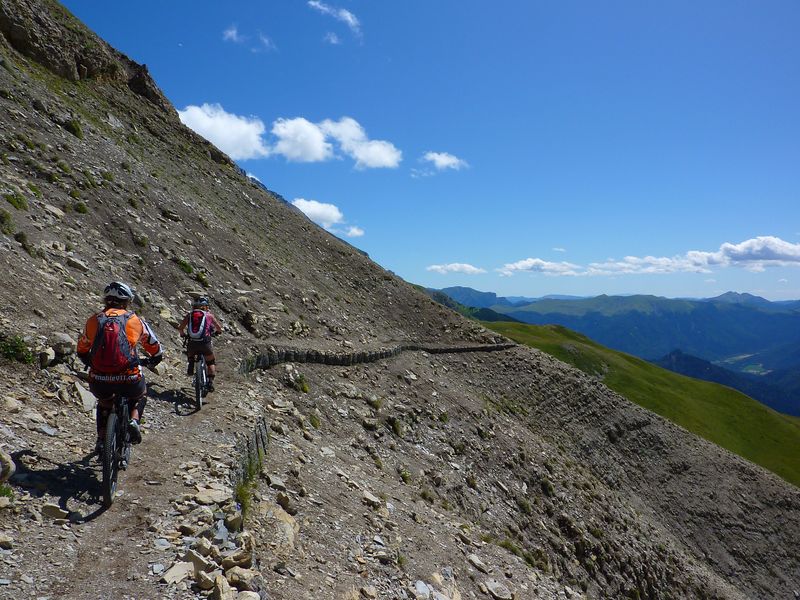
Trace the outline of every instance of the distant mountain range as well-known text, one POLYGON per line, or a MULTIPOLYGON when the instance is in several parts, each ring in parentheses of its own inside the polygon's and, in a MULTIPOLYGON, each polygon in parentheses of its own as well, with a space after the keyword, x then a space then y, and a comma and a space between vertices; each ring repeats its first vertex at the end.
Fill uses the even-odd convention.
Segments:
POLYGON ((680 373, 733 387, 782 412, 798 415, 797 400, 800 396, 800 301, 773 302, 753 294, 730 292, 708 299, 672 299, 650 295, 579 297, 553 297, 513 299, 462 287, 442 289, 442 293, 464 305, 479 307, 491 317, 484 320, 496 322, 505 318, 536 325, 557 324, 581 333, 609 348, 629 353, 680 373))

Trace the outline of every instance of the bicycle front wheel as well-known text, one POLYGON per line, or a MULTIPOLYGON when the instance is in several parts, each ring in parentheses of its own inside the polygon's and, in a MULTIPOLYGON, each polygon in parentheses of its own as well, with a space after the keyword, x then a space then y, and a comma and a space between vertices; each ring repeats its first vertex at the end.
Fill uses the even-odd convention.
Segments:
POLYGON ((108 417, 106 427, 103 454, 103 478, 102 485, 103 503, 105 507, 110 507, 113 502, 117 486, 118 470, 118 449, 123 441, 118 439, 117 428, 117 422, 118 418, 116 413, 112 412, 108 417))

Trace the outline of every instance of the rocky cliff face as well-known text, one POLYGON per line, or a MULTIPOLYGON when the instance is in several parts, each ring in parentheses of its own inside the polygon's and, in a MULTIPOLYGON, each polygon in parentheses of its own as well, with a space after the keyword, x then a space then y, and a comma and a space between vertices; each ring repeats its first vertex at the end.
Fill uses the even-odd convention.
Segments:
POLYGON ((285 345, 330 354, 370 353, 403 344, 443 348, 503 341, 432 301, 352 247, 317 227, 282 199, 246 177, 226 156, 183 126, 146 71, 92 35, 60 6, 47 0, 4 0, 0 6, 0 319, 6 349, 20 342, 34 351, 34 364, 0 357, 0 446, 17 464, 8 496, 0 496, 0 597, 117 598, 340 598, 743 598, 788 597, 799 587, 800 495, 792 486, 633 405, 575 370, 533 350, 518 348, 492 353, 445 354, 411 351, 362 364, 284 364, 242 373, 248 359, 285 345), (86 456, 93 443, 92 399, 73 375, 75 338, 109 279, 129 280, 138 291, 136 310, 151 322, 169 349, 164 371, 152 377, 145 437, 121 483, 122 494, 109 511, 99 512, 97 460, 86 456), (219 389, 200 413, 191 412, 175 328, 191 292, 207 293, 226 328, 219 342, 219 389), (248 434, 264 418, 271 437, 256 488, 233 490, 231 475, 239 463, 237 436, 248 434))

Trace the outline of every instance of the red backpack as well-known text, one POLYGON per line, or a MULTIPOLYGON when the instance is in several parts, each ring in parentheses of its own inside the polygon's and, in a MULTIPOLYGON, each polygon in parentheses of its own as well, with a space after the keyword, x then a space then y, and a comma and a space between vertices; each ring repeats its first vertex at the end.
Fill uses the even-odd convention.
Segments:
POLYGON ((135 313, 127 312, 121 315, 111 316, 101 312, 97 315, 98 327, 90 353, 89 360, 92 371, 99 373, 112 374, 124 373, 136 367, 139 363, 137 354, 131 346, 126 334, 126 327, 129 320, 135 313))
POLYGON ((207 317, 208 312, 196 309, 189 314, 187 333, 190 340, 195 341, 206 342, 210 341, 211 337, 210 333, 211 325, 210 321, 207 317))

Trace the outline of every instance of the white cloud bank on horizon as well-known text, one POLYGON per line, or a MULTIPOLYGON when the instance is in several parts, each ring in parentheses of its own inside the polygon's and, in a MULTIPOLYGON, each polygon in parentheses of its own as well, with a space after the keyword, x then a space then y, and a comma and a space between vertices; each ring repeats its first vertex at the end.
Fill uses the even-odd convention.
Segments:
POLYGON ((470 275, 475 275, 485 273, 485 269, 479 268, 467 263, 447 263, 449 264, 435 265, 431 265, 426 268, 427 271, 435 272, 440 274, 459 273, 470 275))
POLYGON ((347 25, 356 36, 361 36, 361 24, 357 17, 351 12, 343 8, 337 8, 326 4, 318 0, 309 0, 307 5, 323 14, 331 16, 347 25))
POLYGON ((773 236, 760 236, 735 244, 727 242, 722 244, 718 251, 691 251, 671 257, 661 257, 647 256, 643 257, 627 256, 620 260, 610 259, 600 262, 593 262, 585 267, 565 262, 555 263, 536 258, 530 258, 507 264, 497 270, 502 276, 510 276, 517 272, 536 272, 556 276, 587 276, 641 274, 665 274, 682 272, 711 273, 712 267, 739 267, 754 272, 761 272, 770 267, 800 266, 800 244, 794 244, 773 236))
POLYGON ((295 198, 291 204, 300 210, 310 219, 327 230, 337 235, 343 235, 347 237, 360 237, 365 234, 364 230, 359 227, 351 225, 342 230, 335 226, 343 226, 345 222, 344 216, 340 209, 335 205, 330 203, 324 203, 314 200, 309 200, 301 198, 295 198))
POLYGON ((264 123, 258 117, 245 117, 226 112, 220 104, 211 104, 205 103, 200 106, 189 105, 183 110, 178 110, 179 117, 183 124, 211 142, 235 160, 251 159, 265 157, 270 155, 270 150, 261 137, 266 130, 264 123))

